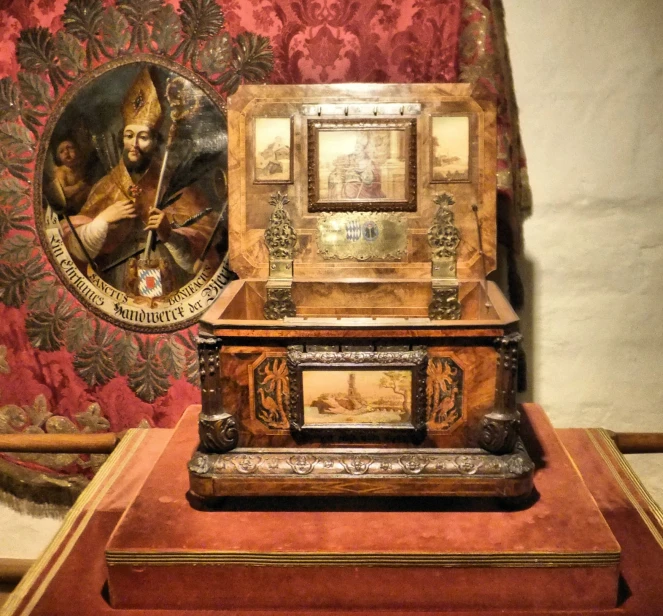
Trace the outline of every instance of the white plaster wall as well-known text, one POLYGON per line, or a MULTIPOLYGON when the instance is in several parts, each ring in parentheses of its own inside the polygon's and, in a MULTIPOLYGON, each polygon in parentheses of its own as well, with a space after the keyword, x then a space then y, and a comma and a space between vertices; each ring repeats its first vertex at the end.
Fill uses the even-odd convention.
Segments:
MULTIPOLYGON (((524 398, 542 404, 557 427, 600 426, 619 431, 663 431, 663 206, 663 80, 663 0, 504 0, 513 74, 533 194, 533 214, 524 224, 525 249, 521 267, 528 293, 528 304, 522 315, 529 366, 530 388, 524 398)), ((33 558, 48 543, 59 525, 55 520, 24 517, 0 505, 0 557, 33 558)), ((663 504, 663 456, 631 456, 632 463, 658 501, 663 504)))
POLYGON ((17 512, 4 504, 0 504, 0 559, 36 559, 52 539, 61 525, 61 519, 39 518, 17 512))
MULTIPOLYGON (((660 102, 663 98, 663 1, 651 0, 504 0, 510 55, 533 196, 533 213, 524 223, 524 255, 521 264, 529 301, 522 314, 529 368, 529 390, 524 398, 541 403, 557 427, 599 426, 618 431, 663 431, 663 115, 660 102)), ((663 455, 629 458, 656 498, 663 504, 663 455)))

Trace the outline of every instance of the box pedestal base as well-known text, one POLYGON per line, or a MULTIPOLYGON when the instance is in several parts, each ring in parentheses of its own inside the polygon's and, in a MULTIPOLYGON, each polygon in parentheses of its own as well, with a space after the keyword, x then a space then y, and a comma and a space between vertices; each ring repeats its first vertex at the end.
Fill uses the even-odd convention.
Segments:
POLYGON ((507 513, 492 499, 372 498, 277 499, 227 498, 221 511, 198 511, 187 500, 187 478, 181 471, 197 445, 197 406, 187 410, 165 451, 111 537, 106 550, 110 598, 113 608, 174 609, 298 610, 448 610, 529 609, 582 610, 615 608, 617 600, 620 548, 574 466, 540 408, 533 406, 524 409, 525 428, 522 436, 537 465, 535 482, 539 500, 525 510, 507 513))

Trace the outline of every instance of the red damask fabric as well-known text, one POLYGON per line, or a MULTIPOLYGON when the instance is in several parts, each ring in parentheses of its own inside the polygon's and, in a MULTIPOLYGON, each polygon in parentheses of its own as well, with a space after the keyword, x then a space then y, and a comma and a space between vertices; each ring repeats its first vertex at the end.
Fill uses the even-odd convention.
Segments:
MULTIPOLYGON (((468 82, 498 102, 498 185, 500 193, 500 233, 512 256, 518 251, 520 215, 529 208, 527 182, 508 62, 501 3, 497 0, 218 0, 226 20, 226 30, 234 37, 246 31, 270 37, 274 55, 274 69, 268 80, 273 83, 397 82, 468 82)), ((49 351, 37 347, 26 333, 28 308, 0 304, 0 432, 41 431, 120 431, 139 424, 171 428, 187 405, 199 402, 200 392, 184 378, 169 377, 170 390, 150 403, 139 399, 127 382, 127 377, 117 374, 106 383, 89 386, 74 367, 75 355, 64 348, 49 351)), ((22 29, 39 26, 58 32, 67 0, 0 0, 0 78, 17 76, 19 69, 14 47, 22 29)), ((17 464, 59 477, 90 474, 97 464, 86 457, 74 456, 65 459, 18 457, 0 454, 0 476, 5 463, 17 464)), ((112 325, 102 335, 122 335, 112 325)), ((167 3, 178 9, 180 0, 171 0, 167 3)), ((60 298, 50 297, 54 310, 60 298)), ((0 239, 0 250, 7 239, 11 234, 0 239)), ((33 225, 33 221, 25 220, 20 224, 33 225)))
MULTIPOLYGON (((397 82, 469 82, 497 100, 499 113, 499 189, 515 201, 512 223, 517 219, 516 213, 530 208, 524 158, 517 127, 517 116, 508 60, 501 2, 497 0, 229 0, 218 2, 224 12, 228 31, 234 36, 247 30, 270 37, 274 52, 275 67, 269 81, 273 83, 397 82)), ((0 76, 15 76, 19 68, 13 50, 21 28, 41 26, 57 30, 67 0, 1 0, 0 5, 0 76)), ((179 0, 169 0, 176 9, 179 0)))

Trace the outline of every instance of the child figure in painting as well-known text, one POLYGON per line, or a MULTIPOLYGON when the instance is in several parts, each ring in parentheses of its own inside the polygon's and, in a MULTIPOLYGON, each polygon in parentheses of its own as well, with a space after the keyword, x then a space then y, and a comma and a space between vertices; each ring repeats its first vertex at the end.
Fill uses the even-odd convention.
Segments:
POLYGON ((55 150, 55 157, 56 165, 53 178, 61 190, 66 201, 67 211, 78 212, 85 202, 91 189, 84 176, 84 162, 78 148, 73 140, 67 138, 60 141, 55 150))

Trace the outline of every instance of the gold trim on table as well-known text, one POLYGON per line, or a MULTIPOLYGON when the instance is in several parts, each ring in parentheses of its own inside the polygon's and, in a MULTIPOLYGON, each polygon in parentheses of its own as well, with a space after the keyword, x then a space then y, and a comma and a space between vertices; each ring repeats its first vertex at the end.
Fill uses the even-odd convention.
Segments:
POLYGON ((143 552, 139 553, 106 551, 106 559, 108 566, 172 566, 193 564, 200 565, 279 566, 319 567, 323 566, 436 567, 465 567, 469 568, 492 567, 550 568, 555 567, 611 567, 620 562, 620 552, 583 552, 560 554, 544 552, 514 553, 415 553, 411 554, 300 552, 294 553, 216 552, 212 551, 198 552, 143 552))
POLYGON ((588 429, 586 431, 591 441, 611 472, 615 480, 619 485, 627 498, 650 531, 661 548, 663 548, 663 511, 647 491, 643 484, 619 450, 607 431, 603 429, 588 429), (648 505, 653 521, 636 497, 636 493, 648 505), (626 482, 619 472, 620 470, 625 474, 632 484, 635 494, 629 489, 626 482), (613 454, 608 456, 606 449, 613 454))

